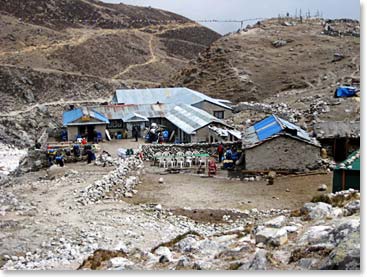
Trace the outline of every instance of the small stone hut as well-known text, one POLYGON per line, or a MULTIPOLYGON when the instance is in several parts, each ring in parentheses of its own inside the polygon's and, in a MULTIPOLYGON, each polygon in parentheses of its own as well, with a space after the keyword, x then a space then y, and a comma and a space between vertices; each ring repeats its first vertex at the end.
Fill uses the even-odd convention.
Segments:
POLYGON ((275 170, 282 171, 304 171, 308 169, 314 169, 318 167, 318 163, 320 159, 320 145, 316 139, 311 138, 307 132, 299 127, 275 115, 271 115, 250 127, 245 130, 242 141, 243 151, 242 163, 246 170, 257 171, 275 170))

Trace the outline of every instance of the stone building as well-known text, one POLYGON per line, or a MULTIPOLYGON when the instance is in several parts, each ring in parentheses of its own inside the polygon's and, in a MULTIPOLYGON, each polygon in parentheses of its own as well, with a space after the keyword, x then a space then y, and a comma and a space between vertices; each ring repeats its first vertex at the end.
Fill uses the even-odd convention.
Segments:
POLYGON ((313 129, 315 137, 320 141, 322 147, 326 149, 329 156, 334 158, 335 162, 340 162, 346 159, 348 155, 360 148, 360 122, 358 121, 351 122, 339 121, 326 121, 324 122, 319 122, 314 124, 313 129))
POLYGON ((86 137, 88 141, 94 141, 94 133, 97 132, 101 134, 104 138, 106 127, 109 123, 109 120, 103 115, 91 108, 84 107, 82 108, 74 109, 63 113, 63 126, 67 128, 67 137, 68 141, 76 141, 77 136, 86 137))
POLYGON ((318 162, 320 159, 320 144, 314 139, 310 137, 308 133, 299 127, 289 122, 274 115, 271 115, 246 129, 244 133, 242 142, 244 157, 242 158, 243 164, 246 170, 260 171, 269 170, 302 171, 308 169, 314 169, 318 167, 318 162))

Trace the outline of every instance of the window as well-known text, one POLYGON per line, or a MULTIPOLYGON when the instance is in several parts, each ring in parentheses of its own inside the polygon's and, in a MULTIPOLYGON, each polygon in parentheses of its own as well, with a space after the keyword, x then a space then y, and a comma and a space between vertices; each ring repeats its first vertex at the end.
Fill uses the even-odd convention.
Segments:
POLYGON ((224 119, 224 111, 214 111, 214 116, 219 119, 224 119))

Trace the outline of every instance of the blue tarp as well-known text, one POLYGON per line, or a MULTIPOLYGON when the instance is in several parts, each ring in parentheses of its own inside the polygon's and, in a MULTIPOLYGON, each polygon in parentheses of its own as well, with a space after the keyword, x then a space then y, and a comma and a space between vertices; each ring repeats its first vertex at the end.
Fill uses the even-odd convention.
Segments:
POLYGON ((342 86, 338 88, 337 88, 335 92, 335 97, 348 97, 355 96, 358 91, 357 88, 353 87, 346 86, 342 86))

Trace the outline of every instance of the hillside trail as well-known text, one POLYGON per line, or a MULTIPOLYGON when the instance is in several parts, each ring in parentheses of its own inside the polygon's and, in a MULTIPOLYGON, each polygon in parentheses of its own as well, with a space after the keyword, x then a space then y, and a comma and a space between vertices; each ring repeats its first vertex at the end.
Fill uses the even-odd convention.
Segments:
MULTIPOLYGON (((51 42, 51 43, 35 45, 26 47, 20 50, 10 51, 0 51, 0 57, 30 53, 36 51, 55 51, 65 46, 77 46, 85 42, 90 39, 105 35, 124 33, 132 31, 142 31, 146 29, 146 27, 141 27, 139 28, 115 29, 78 29, 70 28, 66 29, 66 34, 70 35, 70 39, 64 41, 58 42, 51 42)), ((168 31, 175 30, 197 26, 197 23, 188 23, 186 24, 180 24, 156 25, 157 28, 162 27, 167 28, 154 34, 162 34, 168 31)))
POLYGON ((154 35, 150 34, 149 43, 150 59, 147 61, 143 63, 139 64, 134 64, 130 65, 121 72, 111 77, 114 79, 116 79, 123 75, 127 73, 131 70, 137 67, 145 66, 155 62, 159 59, 158 58, 155 54, 155 52, 153 48, 153 45, 154 35))
MULTIPOLYGON (((188 28, 198 26, 197 23, 190 23, 186 24, 173 24, 169 25, 169 28, 162 30, 152 34, 150 34, 149 42, 150 59, 147 61, 143 63, 130 65, 121 72, 111 77, 114 79, 120 78, 123 75, 135 68, 148 65, 156 62, 159 61, 159 58, 155 53, 153 45, 153 42, 155 38, 155 35, 161 35, 169 31, 171 31, 188 28)), ((167 56, 163 56, 162 58, 172 59, 183 62, 183 60, 181 59, 176 58, 167 56)), ((138 28, 140 29, 135 29, 135 31, 142 31, 146 28, 138 28)), ((168 27, 165 25, 157 25, 160 27, 165 26, 163 27, 168 27)))
POLYGON ((20 110, 17 110, 9 112, 4 113, 0 113, 0 117, 12 117, 16 116, 20 114, 29 112, 34 109, 43 106, 53 106, 71 104, 75 104, 94 103, 100 103, 107 102, 111 99, 109 98, 97 98, 99 99, 89 100, 70 100, 66 101, 62 99, 63 100, 54 101, 52 102, 38 103, 28 107, 28 108, 20 110))
POLYGON ((53 42, 45 44, 41 44, 33 46, 29 46, 24 48, 20 50, 10 51, 0 51, 0 57, 30 53, 36 51, 51 51, 49 52, 55 51, 63 47, 68 46, 76 46, 84 43, 91 38, 95 38, 100 36, 113 34, 126 32, 128 29, 119 30, 109 29, 94 30, 88 29, 83 29, 83 32, 79 29, 73 29, 71 28, 66 30, 67 34, 70 35, 70 39, 64 41, 58 42, 53 42))

